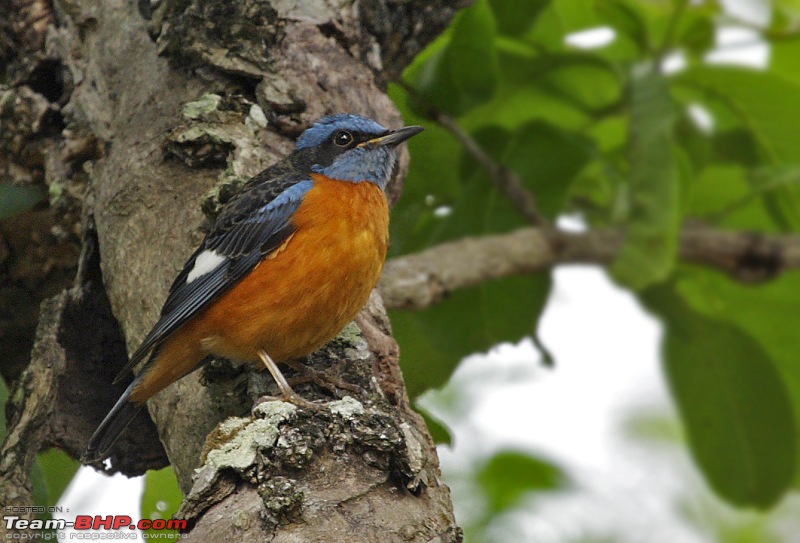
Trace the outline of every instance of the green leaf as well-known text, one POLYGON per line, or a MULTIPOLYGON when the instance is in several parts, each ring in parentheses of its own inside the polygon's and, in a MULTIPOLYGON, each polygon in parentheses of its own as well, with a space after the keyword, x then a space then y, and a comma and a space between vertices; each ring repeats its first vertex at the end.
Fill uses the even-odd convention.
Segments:
POLYGON ((511 35, 518 35, 530 30, 541 11, 550 4, 551 0, 488 0, 496 19, 498 28, 501 33, 511 35))
POLYGON ((45 199, 45 195, 43 191, 35 187, 18 186, 5 184, 0 184, 0 220, 13 216, 28 210, 45 199))
POLYGON ((611 269, 613 277, 622 283, 635 289, 641 289, 667 278, 674 265, 677 252, 677 239, 681 216, 680 209, 681 201, 677 168, 672 148, 672 130, 676 116, 675 109, 663 77, 653 66, 649 65, 639 69, 631 83, 630 142, 628 152, 630 169, 631 211, 625 243, 611 269))
POLYGON ((648 30, 648 24, 645 15, 641 9, 641 5, 636 5, 624 0, 601 0, 596 3, 598 12, 603 16, 605 22, 609 24, 619 33, 635 43, 640 53, 650 48, 652 38, 648 30))
POLYGON ((31 487, 32 485, 31 495, 34 505, 47 508, 50 501, 47 485, 44 474, 41 467, 37 461, 32 464, 30 478, 31 476, 31 487))
POLYGON ((43 481, 47 490, 47 506, 55 506, 77 471, 81 464, 77 461, 59 449, 52 448, 39 454, 37 458, 37 463, 41 471, 43 481))
MULTIPOLYGON (((472 6, 459 13, 454 20, 449 43, 431 54, 424 63, 406 72, 424 98, 439 110, 455 115, 460 115, 489 100, 495 91, 498 69, 495 45, 496 27, 493 14, 487 0, 480 0, 472 6)), ((426 109, 423 103, 416 107, 423 115, 426 109)))
POLYGON ((590 112, 584 110, 582 104, 578 104, 571 100, 565 100, 564 96, 539 86, 527 83, 523 85, 502 85, 493 99, 485 105, 475 109, 463 118, 462 125, 475 131, 488 125, 497 126, 512 131, 533 120, 543 120, 562 128, 579 130, 591 120, 590 112))
MULTIPOLYGON (((437 306, 419 312, 391 311, 394 332, 403 351, 401 359, 411 397, 429 388, 443 385, 462 357, 485 350, 502 341, 515 341, 534 333, 551 286, 549 273, 532 276, 512 277, 452 293, 450 298, 437 306)), ((552 219, 563 209, 565 197, 573 179, 591 159, 592 149, 587 140, 544 122, 538 121, 522 126, 512 134, 498 127, 488 127, 474 134, 476 141, 494 158, 510 167, 538 197, 541 210, 552 219)), ((423 233, 429 237, 424 241, 406 242, 406 246, 429 246, 471 235, 506 232, 527 224, 504 195, 497 190, 481 167, 465 154, 458 172, 466 181, 449 214, 435 219, 423 233)))
POLYGON ((624 427, 626 434, 638 440, 659 444, 670 445, 685 445, 683 430, 680 424, 680 421, 667 412, 661 411, 660 407, 658 412, 638 411, 632 414, 625 422, 624 427))
POLYGON ((440 220, 436 215, 436 210, 443 206, 452 205, 462 190, 458 172, 461 149, 460 144, 445 130, 435 125, 431 125, 410 113, 408 109, 403 108, 405 95, 403 91, 393 92, 390 86, 390 94, 401 107, 407 124, 426 124, 426 130, 419 136, 408 142, 411 159, 409 173, 405 180, 403 194, 399 200, 393 207, 390 225, 391 233, 390 257, 415 252, 425 248, 440 220))
POLYGON ((663 348, 666 374, 688 436, 692 453, 708 482, 722 497, 734 504, 765 509, 775 504, 791 485, 796 466, 795 417, 787 390, 769 354, 758 341, 744 330, 726 321, 699 314, 691 309, 675 291, 673 286, 663 286, 648 290, 643 297, 649 308, 662 317, 666 329, 663 348))
POLYGON ((682 273, 677 288, 692 309, 712 318, 725 319, 745 331, 759 342, 770 355, 790 392, 795 413, 796 435, 800 435, 800 359, 796 356, 800 349, 800 336, 797 332, 796 320, 797 308, 800 304, 800 274, 792 273, 758 286, 740 284, 716 272, 707 269, 691 267, 682 273))
POLYGON ((791 10, 796 16, 800 16, 800 0, 776 0, 775 4, 783 9, 787 10, 791 10))
POLYGON ((767 233, 779 232, 786 229, 775 218, 775 210, 770 210, 765 204, 765 196, 769 191, 769 184, 765 180, 761 189, 753 188, 760 183, 753 183, 751 173, 740 166, 719 166, 715 165, 707 168, 696 178, 693 189, 690 216, 702 218, 717 225, 740 230, 749 229, 767 233))
MULTIPOLYGON (((145 476, 145 485, 141 503, 141 515, 143 519, 172 519, 179 508, 183 498, 173 468, 169 466, 160 470, 149 470, 145 476)), ((164 534, 165 530, 154 531, 148 530, 154 534, 164 534)))
MULTIPOLYGON (((690 214, 695 217, 708 219, 733 210, 732 206, 749 197, 751 192, 746 177, 746 170, 738 166, 712 166, 705 169, 697 178, 693 193, 692 205, 690 209, 690 214)), ((755 221, 760 222, 766 216, 762 212, 755 221)))
POLYGON ((628 126, 627 119, 620 115, 607 116, 592 125, 587 133, 592 139, 600 152, 604 155, 610 158, 615 156, 625 149, 628 139, 628 126))
POLYGON ((787 40, 773 41, 770 45, 771 50, 770 61, 770 70, 783 76, 794 80, 800 84, 800 40, 795 39, 793 40, 787 40))
POLYGON ((540 87, 548 90, 558 97, 590 113, 594 113, 616 103, 620 98, 622 91, 622 81, 613 64, 596 55, 581 53, 568 53, 556 55, 549 55, 541 61, 544 70, 537 83, 540 87))
MULTIPOLYGON (((401 348, 401 360, 409 393, 412 398, 427 389, 440 387, 445 383, 460 360, 469 354, 484 351, 503 341, 516 341, 533 333, 550 289, 550 279, 548 273, 507 278, 454 292, 446 301, 420 312, 391 311, 393 330, 401 348)), ((506 232, 526 224, 507 199, 495 189, 484 171, 468 158, 464 158, 458 170, 466 181, 448 216, 439 217, 424 245, 429 246, 471 235, 506 232)), ((492 156, 499 159, 512 139, 507 132, 495 126, 475 134, 476 141, 492 156)))
POLYGON ((513 130, 534 120, 544 120, 562 128, 582 131, 595 117, 615 105, 621 96, 622 86, 618 72, 613 65, 595 55, 580 53, 541 54, 535 50, 528 51, 515 49, 510 44, 519 42, 509 39, 498 40, 500 75, 496 92, 490 101, 464 115, 461 124, 474 131, 489 124, 513 130))
POLYGON ((450 445, 452 442, 451 431, 445 423, 433 415, 423 407, 416 405, 418 411, 422 416, 430 433, 434 443, 438 445, 443 444, 450 445))
POLYGON ((505 152, 505 162, 509 168, 520 176, 526 186, 536 197, 540 211, 550 219, 555 219, 563 209, 566 197, 571 187, 571 183, 593 157, 593 147, 590 141, 543 121, 535 121, 521 127, 516 131, 505 152))
POLYGON ((534 457, 529 453, 513 451, 502 451, 491 457, 487 463, 482 466, 476 477, 486 496, 493 514, 497 514, 510 509, 517 505, 528 492, 539 491, 555 490, 565 486, 566 479, 560 468, 549 462, 534 457))
POLYGON ((736 128, 714 133, 711 141, 713 153, 712 158, 715 162, 726 163, 740 164, 744 166, 751 167, 758 165, 760 161, 757 152, 757 144, 749 131, 744 128, 736 128))
POLYGON ((467 355, 485 351, 502 341, 516 341, 533 333, 551 287, 550 274, 543 273, 537 275, 507 278, 472 288, 455 291, 446 301, 420 312, 390 311, 393 331, 400 347, 402 366, 409 396, 413 398, 430 388, 439 388, 445 384, 460 360, 467 355))
POLYGON ((707 11, 702 13, 698 11, 698 7, 694 7, 685 14, 678 30, 678 44, 685 46, 690 52, 697 56, 702 55, 713 47, 716 29, 712 16, 717 12, 715 8, 712 13, 707 11))
POLYGON ((584 0, 558 0, 549 3, 539 16, 533 28, 526 36, 527 40, 544 46, 551 50, 565 50, 565 36, 571 33, 592 28, 598 26, 602 23, 595 12, 593 4, 584 0))
POLYGON ((800 166, 764 168, 750 177, 754 191, 762 196, 765 208, 775 222, 783 232, 795 232, 800 231, 800 166))
POLYGON ((682 114, 677 121, 675 132, 675 141, 680 143, 679 149, 682 149, 693 165, 694 169, 701 170, 706 166, 711 159, 712 153, 712 141, 707 134, 701 131, 691 119, 686 115, 682 114))
POLYGON ((800 101, 787 98, 800 95, 800 81, 791 80, 778 74, 741 68, 700 66, 688 70, 676 79, 680 83, 703 90, 709 98, 723 103, 739 118, 741 123, 749 130, 758 144, 764 158, 774 164, 800 164, 800 125, 796 121, 800 116, 800 101))

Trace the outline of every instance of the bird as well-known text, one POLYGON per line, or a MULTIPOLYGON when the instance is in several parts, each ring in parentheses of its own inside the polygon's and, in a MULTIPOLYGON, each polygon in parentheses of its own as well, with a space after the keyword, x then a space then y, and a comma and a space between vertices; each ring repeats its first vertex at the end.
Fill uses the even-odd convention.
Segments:
POLYGON ((107 458, 109 449, 150 397, 198 368, 213 356, 268 369, 286 400, 302 406, 310 405, 293 391, 276 364, 307 356, 334 338, 365 305, 382 272, 388 245, 389 210, 385 191, 397 161, 397 146, 424 130, 420 125, 390 130, 370 118, 350 113, 324 116, 300 135, 291 154, 248 180, 220 212, 205 237, 173 282, 158 320, 117 376, 116 383, 141 361, 148 360, 92 435, 82 459, 88 464, 107 458))

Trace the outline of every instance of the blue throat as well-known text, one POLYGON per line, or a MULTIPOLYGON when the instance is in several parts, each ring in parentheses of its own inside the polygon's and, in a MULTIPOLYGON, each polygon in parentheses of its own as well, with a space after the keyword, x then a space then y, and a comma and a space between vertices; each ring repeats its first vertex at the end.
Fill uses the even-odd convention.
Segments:
POLYGON ((366 148, 361 147, 351 150, 336 159, 331 165, 323 167, 318 165, 311 166, 313 171, 333 179, 352 182, 370 182, 374 183, 384 190, 391 177, 396 159, 396 154, 394 149, 384 147, 366 148))
POLYGON ((339 114, 323 118, 301 134, 296 144, 296 151, 300 151, 309 162, 311 171, 338 180, 357 183, 367 181, 375 184, 384 190, 392 174, 396 160, 396 151, 393 145, 373 145, 365 142, 370 139, 380 137, 390 133, 387 129, 374 120, 356 114, 339 114), (338 149, 332 141, 333 136, 340 131, 357 135, 362 144, 338 149))

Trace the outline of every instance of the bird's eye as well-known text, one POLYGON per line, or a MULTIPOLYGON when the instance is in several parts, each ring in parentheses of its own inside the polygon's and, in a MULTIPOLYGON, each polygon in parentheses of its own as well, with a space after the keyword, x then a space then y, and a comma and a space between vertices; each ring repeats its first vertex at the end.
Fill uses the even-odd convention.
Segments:
POLYGON ((351 133, 343 130, 340 130, 335 133, 333 137, 333 141, 336 145, 340 146, 345 147, 352 143, 353 137, 351 133))

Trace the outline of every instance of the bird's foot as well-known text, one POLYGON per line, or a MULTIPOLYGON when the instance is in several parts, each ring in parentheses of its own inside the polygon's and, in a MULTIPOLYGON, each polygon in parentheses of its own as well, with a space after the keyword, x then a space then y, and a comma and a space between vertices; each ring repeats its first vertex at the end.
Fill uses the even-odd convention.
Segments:
POLYGON ((275 363, 267 353, 259 350, 258 354, 264 364, 271 374, 275 381, 281 391, 282 396, 279 398, 268 396, 261 397, 257 403, 265 401, 284 401, 292 404, 298 407, 319 412, 324 407, 304 399, 295 393, 282 374, 275 363))
POLYGON ((288 381, 293 386, 299 384, 312 383, 329 391, 335 397, 337 397, 337 392, 343 390, 349 391, 359 395, 363 394, 362 388, 358 386, 330 376, 323 372, 318 371, 298 361, 285 362, 299 374, 288 381))

